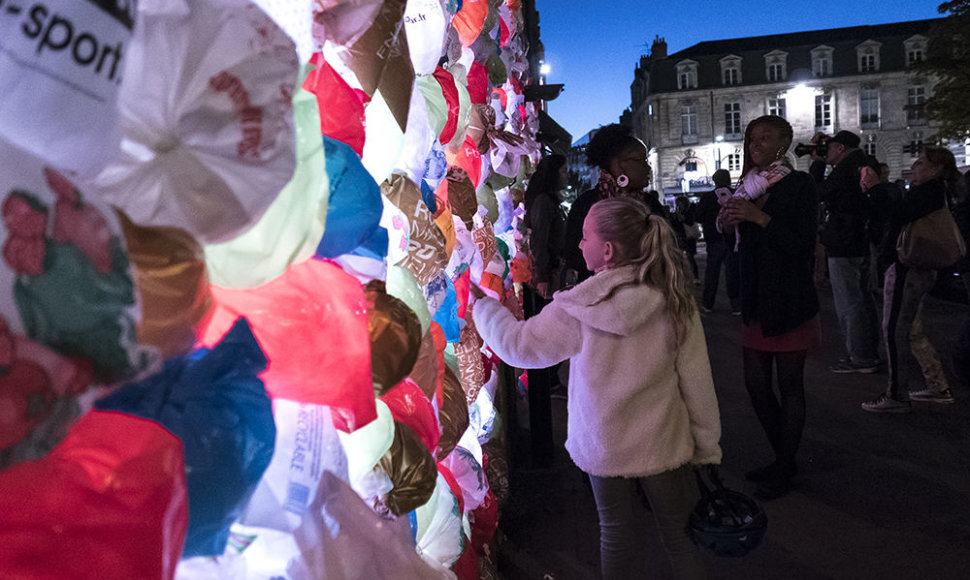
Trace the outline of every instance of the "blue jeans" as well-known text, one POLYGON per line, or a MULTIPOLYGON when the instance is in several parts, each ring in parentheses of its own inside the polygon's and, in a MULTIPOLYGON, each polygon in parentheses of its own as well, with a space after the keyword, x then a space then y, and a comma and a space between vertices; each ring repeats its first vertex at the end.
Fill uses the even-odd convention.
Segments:
POLYGON ((836 313, 850 363, 861 366, 870 366, 879 363, 879 324, 872 295, 869 288, 869 255, 858 257, 828 257, 829 275, 836 313))
POLYGON ((637 517, 638 510, 643 511, 635 490, 639 486, 647 498, 663 543, 672 564, 675 578, 682 580, 697 580, 706 578, 704 561, 699 550, 690 539, 686 530, 690 513, 699 498, 698 488, 692 466, 682 467, 649 477, 633 478, 589 476, 599 515, 602 580, 628 580, 655 577, 657 573, 650 573, 649 566, 644 557, 637 517))

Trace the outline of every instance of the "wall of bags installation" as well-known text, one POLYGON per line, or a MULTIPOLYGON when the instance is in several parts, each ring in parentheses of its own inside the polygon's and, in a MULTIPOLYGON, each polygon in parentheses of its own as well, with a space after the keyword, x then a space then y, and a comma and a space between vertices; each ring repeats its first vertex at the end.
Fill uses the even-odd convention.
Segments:
POLYGON ((495 578, 494 534, 508 486, 502 418, 493 404, 498 388, 497 360, 483 344, 468 315, 468 292, 473 282, 521 314, 515 288, 529 275, 518 229, 523 184, 539 157, 537 108, 522 97, 530 78, 521 5, 517 0, 50 0, 32 3, 0 0, 0 246, 0 578, 242 580, 495 578))

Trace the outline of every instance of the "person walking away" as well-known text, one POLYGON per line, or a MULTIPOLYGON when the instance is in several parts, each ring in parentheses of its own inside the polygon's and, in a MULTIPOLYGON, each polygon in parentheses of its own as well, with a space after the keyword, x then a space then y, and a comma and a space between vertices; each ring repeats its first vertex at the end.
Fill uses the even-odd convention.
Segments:
MULTIPOLYGON (((808 351, 817 347, 821 340, 818 300, 813 280, 814 243, 816 238, 818 197, 813 180, 807 173, 793 170, 788 164, 786 175, 772 184, 755 201, 735 196, 725 205, 726 223, 737 226, 740 237, 739 259, 740 263, 742 324, 741 338, 745 384, 754 409, 775 456, 774 462, 748 472, 746 478, 759 484, 754 493, 763 499, 777 498, 787 493, 797 472, 796 457, 806 419, 804 369, 808 351), (772 383, 773 370, 776 376, 777 395, 772 383)), ((781 117, 764 116, 751 121, 745 131, 742 181, 774 165, 776 171, 787 162, 785 155, 791 144, 793 132, 790 124, 781 117)))
POLYGON ((695 220, 694 213, 695 207, 685 195, 676 198, 674 211, 670 217, 670 222, 674 229, 678 244, 684 253, 687 262, 693 275, 692 283, 700 284, 696 255, 697 251, 697 241, 700 237, 701 231, 695 220))
POLYGON ((826 217, 818 237, 826 251, 830 282, 839 325, 845 342, 846 358, 829 368, 835 373, 875 373, 878 369, 879 332, 875 304, 869 289, 869 248, 866 230, 867 200, 860 186, 860 167, 871 164, 869 157, 859 148, 860 136, 848 131, 840 131, 829 140, 824 161, 814 152, 810 173, 816 182, 820 201, 825 205, 826 217), (834 166, 828 176, 824 176, 826 164, 834 166))
POLYGON ((568 172, 566 159, 563 155, 553 154, 542 159, 529 179, 525 195, 525 222, 529 232, 529 247, 533 257, 534 271, 533 286, 537 294, 544 300, 551 300, 552 292, 561 288, 562 267, 561 260, 565 234, 566 216, 561 207, 560 191, 568 184, 568 172))
POLYGON ((651 180, 651 169, 647 161, 647 150, 643 142, 633 136, 630 128, 620 124, 612 124, 600 128, 591 139, 586 151, 588 163, 599 168, 600 174, 597 186, 579 195, 571 207, 567 220, 564 254, 571 276, 580 282, 593 275, 586 267, 579 245, 582 238, 582 229, 586 215, 593 204, 599 200, 614 197, 632 197, 651 205, 644 192, 651 180))
POLYGON ((712 179, 716 189, 703 193, 697 205, 695 216, 702 229, 707 254, 703 285, 701 304, 701 312, 710 312, 714 309, 723 264, 725 273, 725 284, 732 314, 740 315, 739 282, 737 268, 737 257, 735 249, 734 227, 725 227, 719 232, 717 225, 717 217, 721 207, 718 201, 719 196, 726 199, 732 195, 730 173, 724 169, 715 170, 712 179))
POLYGON ((705 579, 704 559, 687 534, 688 517, 699 496, 693 466, 721 463, 720 420, 703 329, 671 226, 636 199, 621 197, 596 202, 585 217, 581 249, 588 268, 594 275, 573 288, 556 293, 551 303, 535 318, 519 321, 497 301, 474 287, 473 319, 486 344, 503 360, 514 367, 543 367, 569 358, 567 448, 573 462, 589 476, 599 516, 603 580, 624 580, 649 577, 653 567, 645 561, 636 519, 636 489, 646 496, 676 577, 683 579, 705 579))
POLYGON ((874 399, 861 404, 862 410, 878 413, 901 413, 911 411, 911 400, 947 404, 955 401, 936 350, 922 329, 922 309, 924 297, 935 285, 937 271, 910 268, 900 263, 896 249, 896 240, 903 226, 946 206, 948 194, 959 189, 961 179, 952 153, 943 147, 927 147, 913 163, 910 189, 895 207, 891 219, 891 229, 884 245, 884 252, 891 257, 892 263, 887 270, 884 283, 883 329, 886 345, 889 379, 886 391, 874 399), (908 391, 912 382, 923 383, 917 390, 908 391), (916 375, 917 366, 922 373, 922 382, 916 375))

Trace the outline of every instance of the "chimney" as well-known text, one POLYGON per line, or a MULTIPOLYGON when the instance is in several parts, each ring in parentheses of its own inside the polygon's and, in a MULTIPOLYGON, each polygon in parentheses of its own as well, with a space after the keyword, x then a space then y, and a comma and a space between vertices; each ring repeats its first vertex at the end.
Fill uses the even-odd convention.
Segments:
POLYGON ((667 58, 667 45, 665 40, 657 35, 656 35, 652 44, 650 57, 653 59, 667 58))

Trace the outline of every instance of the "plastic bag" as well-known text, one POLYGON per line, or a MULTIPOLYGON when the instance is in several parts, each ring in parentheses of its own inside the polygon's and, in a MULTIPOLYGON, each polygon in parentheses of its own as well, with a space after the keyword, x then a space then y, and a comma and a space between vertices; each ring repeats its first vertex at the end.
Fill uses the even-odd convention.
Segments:
POLYGON ((365 169, 356 153, 348 145, 324 135, 323 139, 326 155, 326 167, 330 192, 324 234, 315 252, 318 257, 333 258, 350 252, 371 238, 378 227, 383 210, 383 204, 379 186, 365 169))
POLYGON ((139 342, 157 347, 165 359, 186 353, 192 349, 196 340, 195 327, 208 313, 212 305, 206 265, 201 245, 185 231, 177 228, 138 226, 119 211, 120 219, 134 272, 137 290, 142 308, 142 319, 137 327, 139 342))
POLYGON ((448 262, 445 237, 434 221, 433 216, 424 202, 417 184, 402 175, 392 175, 389 181, 385 182, 382 188, 383 195, 407 216, 410 224, 408 255, 398 264, 413 274, 418 284, 425 285, 443 271, 448 262))
POLYGON ((63 442, 42 459, 21 464, 0 472, 0 569, 5 580, 34 580, 40 578, 96 578, 105 580, 172 579, 183 545, 189 515, 181 441, 155 422, 120 413, 91 411, 77 422, 63 442))
POLYGON ((414 72, 410 59, 406 34, 403 28, 403 18, 407 0, 383 0, 371 26, 352 44, 346 44, 346 50, 341 52, 341 58, 355 74, 364 92, 372 96, 379 90, 402 133, 406 127, 410 97, 414 79, 414 72))
POLYGON ((386 293, 386 283, 374 279, 365 286, 365 295, 367 303, 368 328, 371 347, 370 351, 371 371, 375 396, 380 396, 399 382, 411 372, 417 357, 422 335, 420 323, 416 314, 401 300, 386 293))
POLYGON ((427 559, 434 560, 445 566, 450 567, 457 561, 465 547, 460 506, 460 500, 453 490, 439 466, 435 491, 432 496, 434 503, 430 501, 416 510, 419 525, 417 530, 417 552, 427 559), (426 522, 425 526, 420 524, 426 522))
POLYGON ((409 271, 399 266, 389 266, 387 273, 386 286, 388 294, 402 300, 415 314, 419 321, 422 335, 428 331, 431 316, 423 291, 414 277, 409 271))
POLYGON ((121 132, 117 109, 119 86, 131 48, 130 38, 135 21, 135 2, 78 2, 74 0, 47 0, 42 4, 5 6, 0 26, 3 49, 0 53, 0 86, 4 87, 4 97, 0 101, 0 136, 56 166, 88 176, 95 175, 111 160, 120 140, 121 132))
POLYGON ((351 431, 375 419, 373 387, 371 380, 366 305, 360 283, 333 263, 314 259, 290 267, 282 276, 262 286, 246 290, 233 290, 212 286, 214 309, 210 320, 200 332, 200 341, 208 346, 217 342, 240 315, 247 317, 255 335, 271 363, 262 377, 271 396, 310 403, 328 405, 332 408, 336 427, 351 431))
POLYGON ((323 235, 329 195, 324 149, 319 130, 319 115, 313 94, 298 89, 293 101, 297 165, 293 176, 255 225, 246 232, 226 243, 205 245, 205 257, 212 282, 224 287, 239 288, 253 287, 267 282, 282 274, 292 264, 312 258, 323 235))
POLYGON ((431 496, 434 488, 437 474, 435 459, 421 440, 409 426, 402 421, 394 420, 394 438, 389 450, 379 459, 379 465, 391 480, 394 487, 381 499, 391 513, 397 516, 405 514, 426 503, 431 496))
MULTIPOLYGON (((430 399, 412 379, 406 378, 380 398, 388 405, 394 419, 407 425, 430 452, 435 452, 440 436, 437 413, 430 399)), ((433 348, 433 339, 431 343, 433 348)))
POLYGON ((316 53, 310 61, 316 67, 308 73, 303 84, 304 89, 316 95, 320 122, 320 132, 324 135, 348 145, 359 158, 363 153, 365 138, 364 122, 365 118, 365 105, 370 99, 360 91, 353 89, 325 59, 322 54, 316 53))
POLYGON ((329 407, 276 399, 273 403, 273 412, 277 433, 272 459, 243 513, 238 520, 242 525, 292 532, 299 526, 309 505, 318 492, 319 484, 326 470, 344 480, 348 480, 348 459, 333 423, 329 407))
POLYGON ((81 191, 63 176, 34 156, 0 141, 0 205, 3 219, 0 226, 3 259, 0 263, 0 313, 14 334, 24 335, 65 356, 86 358, 94 368, 96 380, 108 384, 128 378, 149 367, 156 359, 154 350, 139 347, 134 340, 138 313, 129 261, 115 214, 94 195, 81 191))
POLYGON ((429 75, 433 73, 441 57, 444 48, 445 34, 450 20, 443 9, 441 0, 410 0, 407 4, 404 23, 407 36, 410 57, 414 68, 414 72, 418 75, 429 75))
POLYGON ((435 455, 439 461, 448 456, 456 446, 469 425, 468 407, 466 402, 464 393, 461 388, 460 380, 452 370, 446 366, 444 374, 443 396, 438 402, 438 414, 441 434, 435 455))
POLYGON ((119 103, 124 138, 117 158, 92 181, 104 199, 122 210, 138 224, 182 228, 205 244, 229 240, 255 224, 293 174, 295 161, 292 97, 300 67, 292 39, 249 0, 192 1, 139 3, 138 23, 127 57, 119 103))
POLYGON ((184 452, 190 506, 189 521, 183 556, 218 555, 225 551, 230 526, 244 508, 272 457, 276 432, 269 398, 258 375, 265 367, 267 362, 245 319, 240 319, 215 347, 167 360, 162 371, 138 383, 128 385, 95 403, 97 409, 120 411, 157 421, 182 440, 184 452))

